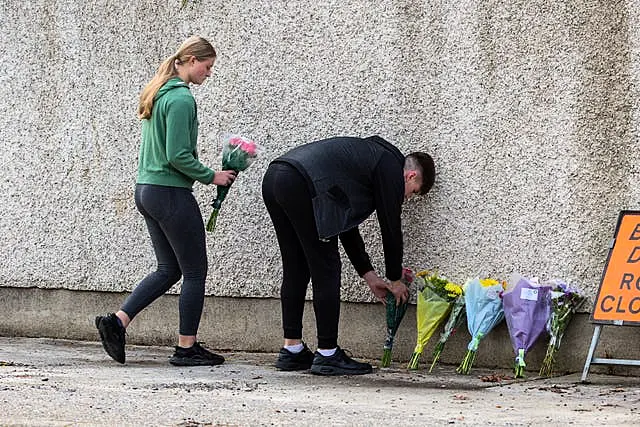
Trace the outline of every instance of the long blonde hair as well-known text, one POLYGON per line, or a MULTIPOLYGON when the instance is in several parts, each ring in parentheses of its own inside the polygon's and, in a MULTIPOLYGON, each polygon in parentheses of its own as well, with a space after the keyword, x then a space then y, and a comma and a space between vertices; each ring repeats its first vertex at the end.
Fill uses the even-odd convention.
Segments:
POLYGON ((200 61, 211 58, 216 58, 216 52, 213 46, 205 39, 197 35, 190 37, 182 43, 177 52, 164 60, 149 83, 145 86, 140 95, 138 110, 138 117, 141 119, 147 119, 151 117, 154 99, 159 89, 171 78, 178 74, 176 66, 188 61, 192 56, 200 61))

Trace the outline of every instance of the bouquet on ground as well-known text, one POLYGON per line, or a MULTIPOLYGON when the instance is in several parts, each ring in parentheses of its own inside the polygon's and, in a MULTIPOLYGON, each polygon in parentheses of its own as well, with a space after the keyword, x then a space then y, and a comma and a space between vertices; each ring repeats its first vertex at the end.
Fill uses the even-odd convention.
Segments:
POLYGON ((423 271, 416 274, 424 283, 423 289, 417 292, 417 304, 416 308, 417 324, 417 342, 414 351, 408 364, 408 369, 417 369, 424 347, 436 329, 444 320, 449 313, 454 302, 462 293, 462 288, 458 285, 437 274, 426 271, 423 271))
POLYGON ((524 357, 545 330, 549 317, 549 293, 552 287, 540 285, 536 279, 529 279, 515 275, 508 288, 502 295, 504 314, 513 348, 516 356, 514 370, 515 378, 523 378, 526 365, 524 357))
MULTIPOLYGON (((386 337, 383 349, 383 354, 381 362, 381 367, 389 367, 392 359, 392 352, 395 336, 399 326, 407 310, 408 304, 408 300, 396 306, 395 296, 389 291, 387 291, 385 308, 386 314, 386 337)), ((404 268, 402 280, 405 285, 409 287, 413 281, 413 273, 409 268, 404 268)))
POLYGON ((549 284, 552 286, 550 294, 550 315, 546 327, 550 337, 545 357, 544 357, 540 371, 540 376, 551 376, 556 358, 556 354, 559 349, 562 338, 569 323, 574 314, 580 307, 586 299, 585 295, 578 289, 570 286, 560 280, 554 280, 549 284))
MULTIPOLYGON (((240 136, 226 133, 223 137, 222 158, 222 170, 232 170, 240 172, 245 170, 255 161, 262 148, 252 141, 240 136)), ((225 199, 231 186, 226 186, 218 185, 216 191, 216 196, 211 205, 213 209, 206 226, 206 231, 210 232, 214 231, 218 216, 222 203, 225 199)))
POLYGON ((504 318, 504 313, 502 301, 499 294, 504 290, 503 284, 493 279, 482 279, 476 278, 467 281, 464 287, 465 304, 467 319, 467 326, 472 338, 468 345, 468 349, 460 365, 457 369, 457 372, 463 374, 469 374, 475 360, 480 341, 504 318))
POLYGON ((429 372, 431 372, 433 368, 438 361, 446 343, 450 336, 454 335, 457 330, 463 322, 466 313, 465 306, 465 301, 464 294, 460 287, 461 294, 458 296, 453 304, 452 308, 443 330, 433 352, 433 360, 429 372))

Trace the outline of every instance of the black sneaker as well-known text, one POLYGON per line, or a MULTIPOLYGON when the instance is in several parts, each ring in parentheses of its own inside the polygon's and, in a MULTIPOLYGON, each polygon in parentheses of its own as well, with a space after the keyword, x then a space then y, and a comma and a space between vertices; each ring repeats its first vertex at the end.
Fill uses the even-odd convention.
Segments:
POLYGON ((278 358, 275 364, 276 368, 285 371, 307 370, 311 367, 314 357, 314 355, 304 342, 303 345, 303 349, 298 353, 294 353, 282 347, 279 352, 278 358))
POLYGON ((125 362, 125 328, 121 326, 118 319, 114 313, 110 313, 105 316, 97 316, 95 319, 96 328, 98 329, 103 346, 108 355, 118 362, 124 364, 125 362))
POLYGON ((176 345, 174 355, 169 359, 169 363, 175 366, 207 366, 220 365, 225 361, 224 357, 209 351, 201 346, 199 342, 196 342, 192 347, 184 348, 177 346, 176 345))
POLYGON ((316 351, 311 368, 311 373, 319 375, 357 375, 372 373, 372 366, 368 363, 359 362, 352 359, 346 354, 344 350, 338 347, 334 355, 325 357, 316 351))

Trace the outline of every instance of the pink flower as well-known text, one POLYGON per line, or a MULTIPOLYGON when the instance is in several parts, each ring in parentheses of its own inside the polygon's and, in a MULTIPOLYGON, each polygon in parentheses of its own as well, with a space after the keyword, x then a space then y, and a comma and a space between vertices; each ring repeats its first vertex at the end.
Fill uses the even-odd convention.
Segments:
POLYGON ((255 156, 257 148, 256 144, 250 141, 245 141, 247 142, 242 142, 241 147, 242 150, 246 152, 249 156, 255 156))
POLYGON ((229 145, 235 145, 233 146, 239 145, 240 147, 243 143, 244 142, 242 138, 238 137, 233 137, 235 138, 230 138, 228 142, 229 145))
POLYGON ((413 272, 410 268, 404 267, 402 272, 403 276, 403 279, 408 283, 412 283, 413 281, 414 275, 413 277, 413 272))

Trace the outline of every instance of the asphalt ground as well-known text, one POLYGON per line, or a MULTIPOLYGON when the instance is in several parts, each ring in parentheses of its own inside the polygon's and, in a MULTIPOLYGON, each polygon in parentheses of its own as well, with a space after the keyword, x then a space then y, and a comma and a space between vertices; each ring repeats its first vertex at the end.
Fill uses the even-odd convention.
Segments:
POLYGON ((178 368, 167 364, 173 348, 149 346, 127 346, 127 364, 121 365, 111 360, 104 352, 100 343, 49 339, 0 337, 0 426, 243 426, 282 425, 415 426, 465 425, 530 426, 534 425, 639 426, 638 412, 640 389, 638 378, 590 373, 587 384, 580 383, 580 373, 540 379, 535 372, 527 372, 527 378, 514 380, 510 370, 473 369, 470 375, 458 375, 452 365, 437 366, 431 374, 423 365, 418 371, 408 371, 403 363, 395 363, 389 368, 376 368, 372 374, 360 376, 321 377, 305 372, 281 372, 272 367, 277 354, 262 353, 220 352, 228 359, 222 366, 178 368))

